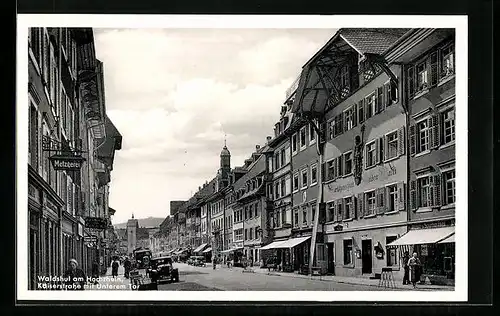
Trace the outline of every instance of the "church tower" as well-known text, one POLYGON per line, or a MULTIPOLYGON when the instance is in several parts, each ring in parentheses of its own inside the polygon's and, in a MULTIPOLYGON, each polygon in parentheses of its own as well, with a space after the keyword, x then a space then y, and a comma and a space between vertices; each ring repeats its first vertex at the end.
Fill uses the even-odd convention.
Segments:
POLYGON ((231 170, 231 166, 230 161, 231 155, 228 149, 226 144, 226 140, 224 140, 224 146, 220 154, 220 167, 218 175, 218 188, 219 190, 229 185, 229 179, 231 170))

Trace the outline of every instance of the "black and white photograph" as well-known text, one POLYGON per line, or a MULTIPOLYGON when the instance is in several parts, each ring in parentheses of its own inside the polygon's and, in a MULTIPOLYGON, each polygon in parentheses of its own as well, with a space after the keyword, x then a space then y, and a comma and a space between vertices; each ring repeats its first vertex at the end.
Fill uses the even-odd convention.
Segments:
POLYGON ((118 16, 75 15, 71 17, 44 15, 20 15, 18 24, 17 151, 18 174, 17 249, 17 296, 29 300, 89 299, 132 300, 267 300, 338 301, 342 300, 465 301, 467 297, 467 19, 459 16, 438 17, 280 16, 135 16, 133 20, 118 16))

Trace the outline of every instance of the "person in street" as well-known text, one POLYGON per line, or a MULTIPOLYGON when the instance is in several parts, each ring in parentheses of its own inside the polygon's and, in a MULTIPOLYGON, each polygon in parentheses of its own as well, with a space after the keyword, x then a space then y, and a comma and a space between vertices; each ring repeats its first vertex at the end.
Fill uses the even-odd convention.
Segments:
POLYGON ((420 275, 419 270, 421 265, 420 261, 416 252, 414 252, 412 257, 408 260, 408 264, 410 271, 410 277, 412 284, 415 289, 416 285, 416 284, 419 280, 420 275))
POLYGON ((70 260, 69 261, 69 266, 67 270, 64 272, 65 284, 66 285, 68 290, 84 290, 84 286, 86 282, 86 278, 85 274, 82 269, 78 268, 78 263, 76 259, 72 259, 70 260))
MULTIPOLYGON (((98 259, 95 259, 92 264, 92 277, 96 279, 99 277, 99 264, 97 260, 98 259)), ((93 283, 97 284, 97 280, 93 283)))
POLYGON ((409 265, 408 265, 410 257, 408 252, 407 250, 404 254, 403 260, 402 262, 404 269, 403 285, 405 285, 410 284, 409 275, 409 265))
POLYGON ((124 275, 128 280, 129 276, 129 275, 131 267, 131 262, 127 256, 124 261, 124 267, 125 271, 124 275))
POLYGON ((119 263, 117 259, 116 258, 112 261, 111 266, 112 270, 112 274, 113 278, 116 278, 118 275, 118 269, 120 264, 119 263))
POLYGON ((274 262, 273 257, 268 257, 267 260, 266 264, 268 269, 268 272, 271 272, 271 268, 273 268, 274 262))
POLYGON ((216 258, 214 255, 213 262, 213 270, 217 269, 216 268, 216 261, 217 263, 216 258))

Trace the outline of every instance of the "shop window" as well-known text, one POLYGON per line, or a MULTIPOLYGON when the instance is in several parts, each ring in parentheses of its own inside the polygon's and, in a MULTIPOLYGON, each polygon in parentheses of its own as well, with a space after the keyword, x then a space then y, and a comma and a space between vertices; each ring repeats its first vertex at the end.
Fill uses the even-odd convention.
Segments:
POLYGON ((448 204, 454 204, 456 199, 455 192, 455 170, 450 171, 446 172, 442 175, 444 176, 445 190, 445 203, 448 204))
POLYGON ((344 261, 344 265, 349 265, 353 263, 353 243, 352 239, 347 239, 349 240, 343 240, 343 247, 344 261))
MULTIPOLYGON (((387 248, 387 259, 386 257, 388 267, 394 266, 398 266, 397 249, 396 247, 390 247, 392 248, 387 248)), ((386 246, 397 239, 397 236, 387 236, 386 239, 386 246)))

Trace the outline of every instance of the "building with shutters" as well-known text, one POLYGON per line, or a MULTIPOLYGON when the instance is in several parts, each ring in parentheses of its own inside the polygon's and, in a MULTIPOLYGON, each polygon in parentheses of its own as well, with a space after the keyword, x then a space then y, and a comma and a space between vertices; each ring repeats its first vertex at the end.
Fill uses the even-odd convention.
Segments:
POLYGON ((408 233, 395 243, 405 250, 411 252, 417 252, 423 265, 423 273, 435 282, 450 284, 454 283, 455 249, 454 233, 455 217, 455 180, 456 176, 455 165, 455 34, 453 29, 413 29, 409 36, 387 55, 388 62, 405 64, 405 86, 404 95, 409 111, 408 115, 409 145, 409 199, 410 210, 408 220, 408 233))

